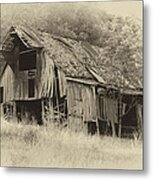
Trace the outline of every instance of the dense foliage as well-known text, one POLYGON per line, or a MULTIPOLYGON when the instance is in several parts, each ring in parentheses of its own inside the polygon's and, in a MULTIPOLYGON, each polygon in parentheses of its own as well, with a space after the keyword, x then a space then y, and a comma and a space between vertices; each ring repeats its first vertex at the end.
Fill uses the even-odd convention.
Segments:
POLYGON ((142 30, 141 23, 138 19, 134 20, 128 17, 119 17, 107 13, 89 6, 87 8, 84 3, 81 7, 79 4, 74 5, 70 4, 31 4, 30 7, 27 3, 27 5, 2 5, 2 38, 10 26, 10 25, 14 24, 18 24, 25 25, 30 27, 65 37, 73 38, 73 39, 90 42, 89 43, 103 48, 104 50, 101 56, 105 63, 121 70, 124 75, 127 79, 134 78, 139 78, 135 81, 142 81, 142 30))

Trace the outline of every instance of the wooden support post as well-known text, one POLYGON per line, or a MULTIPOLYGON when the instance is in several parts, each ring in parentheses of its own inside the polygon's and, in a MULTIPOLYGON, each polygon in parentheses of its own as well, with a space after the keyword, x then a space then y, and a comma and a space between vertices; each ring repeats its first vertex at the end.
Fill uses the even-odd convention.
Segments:
POLYGON ((49 98, 49 118, 51 122, 52 123, 53 123, 54 117, 53 103, 51 98, 49 98))
POLYGON ((94 89, 94 94, 96 97, 95 98, 96 104, 95 102, 96 106, 96 122, 97 130, 97 134, 100 135, 100 130, 98 118, 99 114, 99 96, 97 93, 97 97, 96 94, 95 87, 94 89))
POLYGON ((13 103, 13 119, 16 123, 17 121, 17 106, 15 100, 13 103))
POLYGON ((96 118, 96 122, 97 130, 97 134, 100 135, 100 131, 99 126, 98 118, 96 118))
POLYGON ((118 137, 121 137, 122 123, 122 96, 120 91, 119 96, 119 114, 118 127, 118 137))
POLYGON ((115 123, 114 124, 113 120, 111 120, 112 133, 112 136, 115 137, 116 137, 116 136, 115 123))
POLYGON ((2 104, 0 102, 0 120, 2 116, 2 104))
POLYGON ((55 81, 55 89, 56 103, 57 108, 58 116, 57 114, 58 119, 58 123, 60 123, 60 114, 59 103, 59 99, 57 89, 58 91, 57 87, 58 89, 57 84, 57 78, 55 81))
MULTIPOLYGON (((116 137, 116 133, 115 124, 115 120, 113 118, 111 121, 112 132, 112 136, 115 137, 116 137)), ((115 98, 115 93, 116 92, 112 91, 113 95, 113 99, 115 102, 116 96, 115 98)), ((114 106, 116 105, 114 105, 113 108, 116 108, 114 106)), ((116 111, 115 112, 116 114, 116 111)))
POLYGON ((46 124, 45 116, 44 105, 44 100, 42 98, 41 103, 41 116, 43 124, 46 124))
POLYGON ((142 111, 142 105, 138 104, 136 106, 136 110, 137 122, 138 126, 137 124, 138 129, 138 133, 140 140, 142 137, 143 128, 143 124, 142 120, 143 122, 142 111))
POLYGON ((59 86, 58 82, 59 84, 58 79, 58 71, 56 67, 55 68, 55 80, 54 78, 55 82, 54 85, 55 83, 55 96, 57 109, 58 113, 57 118, 58 116, 58 120, 57 120, 60 125, 60 115, 59 102, 59 96, 60 96, 59 92, 59 88, 58 84, 59 86))

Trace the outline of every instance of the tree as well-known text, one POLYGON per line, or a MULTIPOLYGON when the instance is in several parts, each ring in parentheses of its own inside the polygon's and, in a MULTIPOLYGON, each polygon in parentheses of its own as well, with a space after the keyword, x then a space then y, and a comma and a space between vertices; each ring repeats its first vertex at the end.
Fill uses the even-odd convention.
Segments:
POLYGON ((88 6, 84 5, 80 6, 79 4, 75 6, 71 4, 53 4, 41 4, 37 4, 25 5, 26 4, 14 5, 2 5, 2 18, 1 16, 2 24, 1 22, 2 38, 6 33, 6 32, 10 26, 14 24, 28 26, 35 29, 40 29, 47 32, 61 36, 75 39, 78 41, 84 41, 99 47, 103 49, 102 53, 99 54, 99 58, 97 60, 101 62, 101 64, 111 65, 116 67, 121 70, 125 77, 130 80, 131 79, 136 82, 140 81, 140 85, 142 81, 142 57, 142 26, 138 20, 134 20, 128 17, 124 18, 122 17, 118 17, 96 9, 93 14, 93 9, 88 6))

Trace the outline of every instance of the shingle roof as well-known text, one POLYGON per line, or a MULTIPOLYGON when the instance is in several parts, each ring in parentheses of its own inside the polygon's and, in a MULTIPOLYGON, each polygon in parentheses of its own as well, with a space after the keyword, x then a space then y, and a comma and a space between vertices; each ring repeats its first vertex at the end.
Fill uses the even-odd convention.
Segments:
POLYGON ((123 85, 128 88, 133 89, 142 88, 142 82, 139 78, 134 78, 129 80, 123 76, 120 70, 115 69, 113 66, 104 62, 104 58, 101 58, 105 52, 102 48, 95 46, 89 44, 89 43, 78 41, 71 39, 55 36, 45 32, 29 30, 28 28, 20 27, 14 27, 13 29, 26 46, 31 47, 45 48, 50 58, 54 62, 56 66, 64 72, 67 77, 78 78, 88 79, 95 80, 99 81, 100 83, 111 84, 115 86, 120 87, 123 85))

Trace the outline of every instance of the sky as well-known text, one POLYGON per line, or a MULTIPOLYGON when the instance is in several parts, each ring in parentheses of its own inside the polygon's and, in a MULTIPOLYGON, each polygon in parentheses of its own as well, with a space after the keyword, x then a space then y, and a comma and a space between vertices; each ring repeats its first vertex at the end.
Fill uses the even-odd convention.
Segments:
POLYGON ((141 19, 142 19, 142 15, 143 11, 142 7, 143 7, 142 1, 118 1, 114 2, 102 2, 100 7, 99 5, 99 7, 100 9, 105 10, 108 12, 110 12, 112 14, 123 16, 130 16, 135 17, 141 19))
MULTIPOLYGON (((138 0, 137 1, 133 1, 129 0, 128 1, 122 0, 120 1, 106 1, 100 2, 100 0, 97 4, 97 2, 89 2, 91 3, 84 2, 80 3, 80 5, 82 4, 84 5, 93 7, 93 12, 98 8, 102 10, 108 11, 107 12, 115 15, 126 16, 131 16, 135 18, 142 19, 142 8, 143 2, 138 0)), ((5 5, 6 9, 12 6, 10 5, 5 5)), ((74 5, 73 3, 72 5, 74 5)))

